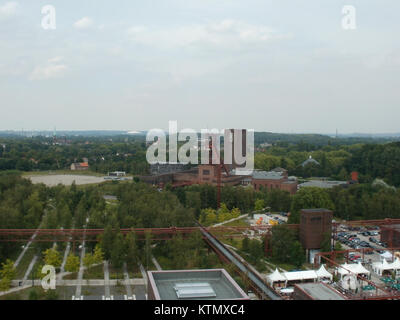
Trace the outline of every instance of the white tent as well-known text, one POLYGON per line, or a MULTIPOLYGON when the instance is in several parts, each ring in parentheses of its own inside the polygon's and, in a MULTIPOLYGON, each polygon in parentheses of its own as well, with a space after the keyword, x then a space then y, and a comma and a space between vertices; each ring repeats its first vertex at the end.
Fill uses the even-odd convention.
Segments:
POLYGON ((390 264, 393 270, 400 270, 400 258, 399 260, 398 256, 392 264, 390 264))
POLYGON ((372 264, 373 271, 379 275, 382 275, 384 271, 392 270, 391 264, 389 264, 384 258, 382 262, 376 262, 372 264))
POLYGON ((372 265, 374 272, 378 274, 378 275, 382 275, 384 271, 390 271, 395 270, 397 274, 399 273, 400 269, 400 262, 399 258, 395 258, 397 259, 392 263, 388 263, 384 258, 382 262, 376 262, 372 265))
POLYGON ((285 283, 287 279, 279 272, 277 268, 276 268, 274 272, 271 274, 267 276, 267 280, 270 285, 273 285, 274 282, 278 282, 285 281, 285 283))
POLYGON ((282 274, 286 277, 287 281, 297 281, 310 280, 314 280, 318 279, 318 275, 317 275, 316 271, 312 270, 307 270, 303 271, 300 271, 286 272, 282 274))
POLYGON ((348 275, 349 273, 357 275, 362 274, 370 275, 369 274, 371 273, 366 269, 364 268, 360 262, 356 264, 348 264, 346 263, 342 265, 338 268, 338 272, 341 277, 341 279, 344 275, 348 275))
POLYGON ((390 252, 386 251, 380 255, 381 259, 382 262, 384 260, 389 261, 393 261, 393 256, 390 252))
POLYGON ((330 278, 328 279, 332 280, 333 278, 332 274, 328 272, 325 268, 323 264, 321 264, 321 267, 316 272, 316 273, 318 277, 318 279, 330 278))

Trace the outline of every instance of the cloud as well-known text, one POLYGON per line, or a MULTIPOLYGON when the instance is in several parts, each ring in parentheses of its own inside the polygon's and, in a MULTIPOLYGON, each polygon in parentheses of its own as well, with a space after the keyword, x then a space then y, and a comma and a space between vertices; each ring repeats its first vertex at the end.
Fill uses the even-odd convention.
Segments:
POLYGON ((65 73, 68 68, 65 64, 62 64, 63 57, 56 57, 51 59, 50 59, 44 64, 36 67, 30 75, 29 79, 32 80, 42 80, 58 78, 62 77, 65 73))
POLYGON ((3 5, 0 5, 0 18, 6 18, 14 16, 17 12, 19 7, 19 5, 17 2, 13 1, 9 2, 7 2, 3 5))
POLYGON ((287 35, 279 34, 275 31, 267 26, 251 24, 241 21, 227 19, 216 23, 189 25, 181 27, 169 28, 151 28, 144 26, 134 26, 128 29, 128 34, 133 41, 143 44, 152 46, 169 47, 184 47, 202 45, 217 47, 240 47, 246 44, 263 44, 273 40, 286 38, 290 37, 287 35))
POLYGON ((92 27, 94 23, 92 19, 88 17, 83 17, 83 18, 79 20, 74 23, 74 27, 77 29, 86 29, 92 27))

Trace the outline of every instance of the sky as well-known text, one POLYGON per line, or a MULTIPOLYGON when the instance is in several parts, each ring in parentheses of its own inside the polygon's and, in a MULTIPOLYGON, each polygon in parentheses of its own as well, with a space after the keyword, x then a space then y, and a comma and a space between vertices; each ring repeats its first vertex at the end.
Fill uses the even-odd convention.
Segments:
POLYGON ((400 2, 396 0, 274 0, 117 0, 84 0, 8 1, 0 0, 0 130, 94 130, 148 130, 154 128, 168 129, 168 122, 177 120, 179 129, 241 128, 284 133, 371 133, 400 133, 400 78, 400 2), (343 29, 342 21, 346 15, 341 11, 346 4, 355 7, 355 29, 343 29), (41 23, 47 12, 42 13, 42 8, 49 4, 55 8, 55 29, 44 29, 41 23))

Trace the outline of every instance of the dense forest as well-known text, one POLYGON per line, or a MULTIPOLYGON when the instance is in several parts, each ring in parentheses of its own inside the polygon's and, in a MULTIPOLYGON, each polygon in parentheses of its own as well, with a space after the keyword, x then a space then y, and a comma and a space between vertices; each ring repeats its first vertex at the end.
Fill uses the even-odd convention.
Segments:
MULTIPOLYGON (((341 180, 348 180, 351 171, 360 171, 360 182, 370 182, 377 177, 383 179, 388 183, 396 186, 400 186, 400 142, 388 143, 386 139, 352 138, 343 138, 337 139, 322 135, 291 135, 263 133, 255 133, 255 140, 257 151, 255 155, 255 169, 269 170, 278 166, 288 169, 290 175, 307 178, 312 177, 329 177, 341 180), (303 167, 302 163, 311 156, 320 164, 310 164, 303 167), (273 146, 260 148, 261 144, 267 142, 273 146)), ((68 170, 72 162, 81 162, 84 158, 88 159, 91 171, 102 173, 106 173, 110 171, 124 171, 131 174, 149 174, 149 166, 146 160, 146 148, 145 136, 136 136, 117 135, 94 137, 74 136, 58 139, 39 137, 26 138, 18 137, 0 137, 0 171, 7 170, 33 171, 52 170, 68 170)))
POLYGON ((105 138, 83 137, 68 137, 67 141, 63 140, 60 142, 55 141, 51 138, 38 137, 30 138, 4 138, 0 139, 0 170, 40 171, 47 170, 62 170, 69 169, 72 162, 82 162, 84 158, 88 159, 92 171, 103 173, 110 171, 123 171, 133 174, 142 174, 148 172, 148 165, 146 159, 146 150, 145 137, 127 136, 114 136, 105 138))

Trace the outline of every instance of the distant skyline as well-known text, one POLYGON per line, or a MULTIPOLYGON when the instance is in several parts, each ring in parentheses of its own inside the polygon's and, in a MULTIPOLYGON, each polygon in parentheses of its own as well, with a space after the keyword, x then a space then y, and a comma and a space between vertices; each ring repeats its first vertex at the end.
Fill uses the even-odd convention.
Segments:
POLYGON ((180 128, 244 128, 277 133, 317 133, 334 135, 337 128, 339 134, 358 133, 375 134, 380 133, 391 134, 399 132, 400 107, 400 23, 399 18, 400 2, 393 0, 383 2, 376 0, 332 0, 321 5, 321 0, 300 0, 294 5, 292 0, 169 0, 159 1, 51 0, 56 12, 56 30, 42 29, 42 9, 49 1, 0 1, 0 130, 74 130, 148 130, 154 128, 168 129, 168 120, 177 120, 180 128), (344 30, 341 25, 343 5, 353 5, 356 10, 356 30, 344 30))

